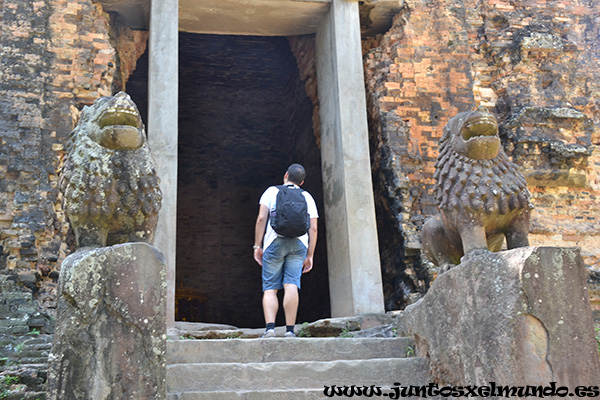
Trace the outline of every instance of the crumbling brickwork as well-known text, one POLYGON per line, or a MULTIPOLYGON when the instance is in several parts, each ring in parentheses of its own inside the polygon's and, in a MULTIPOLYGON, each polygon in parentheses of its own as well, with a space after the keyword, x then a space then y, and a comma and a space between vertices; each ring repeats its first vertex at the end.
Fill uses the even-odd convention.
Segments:
POLYGON ((145 48, 147 33, 132 32, 115 22, 111 25, 110 16, 102 11, 101 7, 90 0, 5 0, 0 3, 0 21, 2 25, 2 52, 0 94, 0 138, 2 142, 0 153, 0 270, 36 293, 36 299, 44 309, 53 309, 56 301, 53 281, 48 277, 69 251, 66 240, 68 227, 60 206, 60 196, 57 186, 57 174, 61 164, 64 140, 73 127, 81 108, 101 96, 112 94, 114 90, 122 88, 139 55, 145 48))
POLYGON ((320 134, 321 130, 320 126, 319 109, 318 89, 317 84, 315 35, 303 35, 305 36, 288 37, 290 48, 296 59, 298 68, 300 74, 300 78, 304 83, 306 93, 313 105, 313 114, 312 118, 313 122, 312 128, 320 149, 320 134))
POLYGON ((376 194, 380 219, 387 219, 389 231, 379 237, 400 231, 402 240, 395 247, 404 249, 400 254, 383 254, 384 272, 407 269, 417 290, 426 287, 426 281, 415 277, 414 256, 420 248, 419 231, 425 218, 437 212, 432 193, 434 164, 443 127, 450 117, 481 104, 488 106, 498 117, 506 151, 525 172, 535 208, 532 215, 530 240, 532 244, 581 246, 586 263, 594 269, 600 269, 600 225, 596 219, 599 210, 598 159, 600 50, 598 43, 600 28, 600 3, 582 0, 534 0, 519 2, 504 0, 406 0, 403 12, 396 16, 393 27, 385 35, 364 41, 364 52, 376 194))
POLYGON ((0 336, 4 337, 0 352, 6 359, 0 370, 19 377, 26 386, 20 394, 26 398, 42 398, 46 372, 45 360, 48 354, 53 327, 50 318, 56 307, 56 285, 60 263, 70 251, 67 244, 69 228, 61 209, 60 194, 57 187, 59 170, 64 153, 63 143, 78 118, 79 110, 99 97, 123 89, 128 76, 135 67, 135 60, 145 49, 147 32, 132 32, 115 21, 91 0, 0 0, 1 43, 2 47, 0 66, 0 257, 0 336))

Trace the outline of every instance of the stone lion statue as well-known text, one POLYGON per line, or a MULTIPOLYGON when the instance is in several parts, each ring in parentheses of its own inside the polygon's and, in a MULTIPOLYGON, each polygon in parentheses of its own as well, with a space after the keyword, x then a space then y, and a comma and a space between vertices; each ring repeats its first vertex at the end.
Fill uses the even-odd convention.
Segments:
POLYGON ((443 136, 440 142, 440 150, 435 166, 434 178, 437 180, 434 189, 441 219, 434 218, 427 220, 422 230, 422 244, 425 255, 443 272, 460 262, 464 254, 471 255, 485 250, 500 251, 505 237, 508 249, 527 246, 531 205, 525 179, 503 150, 499 136, 496 118, 484 107, 478 107, 475 111, 461 113, 450 119, 444 130, 443 136))
POLYGON ((154 162, 147 144, 145 129, 136 105, 126 93, 120 92, 114 96, 98 98, 91 107, 84 107, 78 124, 69 136, 65 161, 61 172, 60 187, 63 194, 63 208, 73 228, 78 247, 100 247, 128 242, 152 242, 162 198, 154 162))

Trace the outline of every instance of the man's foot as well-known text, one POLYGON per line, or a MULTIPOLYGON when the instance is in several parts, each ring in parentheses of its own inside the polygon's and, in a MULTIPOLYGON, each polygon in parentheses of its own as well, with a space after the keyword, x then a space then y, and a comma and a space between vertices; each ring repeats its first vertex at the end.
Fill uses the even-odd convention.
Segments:
POLYGON ((296 336, 293 331, 286 331, 284 335, 284 337, 296 337, 296 336))
POLYGON ((275 337, 275 330, 273 329, 267 329, 261 336, 261 338, 270 338, 275 337))

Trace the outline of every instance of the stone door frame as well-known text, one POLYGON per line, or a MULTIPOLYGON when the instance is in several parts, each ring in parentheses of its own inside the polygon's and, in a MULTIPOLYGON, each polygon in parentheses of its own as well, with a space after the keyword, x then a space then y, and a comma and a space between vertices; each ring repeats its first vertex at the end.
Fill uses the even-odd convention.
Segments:
MULTIPOLYGON (((369 152, 366 106, 362 59, 358 2, 343 0, 332 0, 328 10, 321 19, 316 34, 316 55, 321 127, 321 153, 325 210, 331 311, 332 317, 350 316, 370 312, 384 312, 383 295, 369 152)), ((166 256, 167 268, 167 319, 169 327, 174 324, 175 298, 177 192, 178 60, 179 0, 151 0, 150 17, 148 102, 148 129, 149 143, 156 161, 163 194, 163 202, 154 243, 166 256)), ((291 4, 298 0, 287 0, 291 4)))

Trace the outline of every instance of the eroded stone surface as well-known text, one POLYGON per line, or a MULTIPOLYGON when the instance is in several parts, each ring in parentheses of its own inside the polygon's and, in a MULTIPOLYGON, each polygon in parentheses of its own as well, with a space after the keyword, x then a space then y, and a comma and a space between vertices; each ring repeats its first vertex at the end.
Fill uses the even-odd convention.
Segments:
POLYGON ((61 297, 59 301, 56 330, 50 362, 48 385, 49 398, 58 400, 81 399, 107 400, 112 399, 164 399, 166 395, 166 268, 163 255, 154 248, 144 243, 129 243, 98 249, 83 249, 69 256, 63 263, 60 284, 61 297))
POLYGON ((73 228, 79 247, 97 247, 128 242, 143 242, 152 243, 160 209, 162 197, 155 165, 148 146, 144 126, 136 105, 126 93, 120 92, 114 96, 100 98, 90 107, 84 107, 78 126, 70 133, 65 163, 61 173, 60 188, 63 193, 63 208, 73 228))
POLYGON ((360 337, 380 336, 380 332, 376 329, 384 330, 391 329, 397 318, 397 314, 370 313, 366 313, 351 317, 329 318, 316 321, 300 326, 300 329, 304 331, 308 336, 317 337, 336 337, 345 334, 352 336, 356 335, 360 337))
POLYGON ((503 385, 545 385, 552 381, 571 388, 581 385, 594 385, 600 382, 600 362, 597 351, 586 283, 587 275, 578 248, 526 247, 498 253, 489 252, 470 259, 437 278, 432 287, 422 300, 406 309, 404 315, 405 329, 414 336, 419 354, 430 356, 433 378, 453 384, 481 384, 493 381, 503 385))

